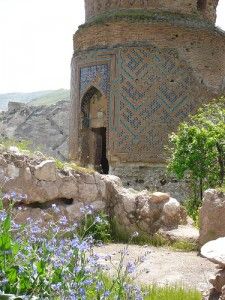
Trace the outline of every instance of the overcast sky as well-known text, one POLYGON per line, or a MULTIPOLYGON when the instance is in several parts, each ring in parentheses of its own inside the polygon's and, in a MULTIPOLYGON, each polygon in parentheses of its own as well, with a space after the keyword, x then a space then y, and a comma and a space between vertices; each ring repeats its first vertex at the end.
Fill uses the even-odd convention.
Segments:
MULTIPOLYGON (((70 61, 72 54, 72 37, 79 24, 84 23, 84 0, 0 0, 0 93, 13 92, 25 92, 50 89, 69 88, 70 80, 70 61)), ((225 30, 225 0, 220 0, 218 11, 218 16, 217 25, 225 30)))

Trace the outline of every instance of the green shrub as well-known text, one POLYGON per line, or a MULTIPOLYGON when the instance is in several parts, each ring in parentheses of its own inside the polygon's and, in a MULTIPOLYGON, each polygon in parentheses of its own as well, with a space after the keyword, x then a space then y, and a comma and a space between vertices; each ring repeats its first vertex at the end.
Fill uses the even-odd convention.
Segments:
MULTIPOLYGON (((13 207, 17 201, 21 201, 25 196, 12 193, 4 196, 4 202, 8 202, 5 209, 0 203, 0 299, 10 300, 45 299, 51 299, 58 300, 65 299, 72 300, 76 299, 97 300, 128 300, 126 299, 167 300, 200 300, 200 294, 194 291, 186 291, 180 288, 161 288, 157 287, 143 288, 132 283, 131 276, 135 271, 137 266, 143 262, 143 258, 133 262, 124 263, 126 258, 129 245, 126 245, 120 253, 120 259, 117 267, 112 261, 110 255, 100 256, 94 253, 93 244, 93 238, 90 234, 92 231, 96 237, 105 239, 108 235, 108 223, 102 221, 107 218, 103 213, 101 216, 101 221, 95 217, 91 218, 93 212, 90 206, 86 207, 83 211, 86 217, 83 230, 78 236, 77 231, 77 225, 69 226, 68 221, 65 216, 61 217, 58 223, 53 222, 49 222, 48 228, 42 227, 39 221, 35 222, 30 219, 26 219, 26 226, 21 226, 14 223, 13 213, 13 207), (101 263, 101 259, 108 260, 114 270, 114 275, 111 279, 106 273, 105 265, 101 263), (94 220, 94 225, 91 224, 91 220, 94 220), (96 224, 102 225, 95 227, 96 224), (99 231, 103 230, 103 234, 99 231)), ((57 213, 59 209, 55 205, 51 208, 57 213)))
MULTIPOLYGON (((223 185, 225 177, 225 96, 199 109, 196 115, 190 117, 188 121, 181 124, 180 125, 176 133, 171 134, 170 139, 170 144, 169 148, 170 156, 168 170, 176 175, 178 179, 188 178, 192 187, 193 200, 198 199, 199 203, 196 206, 200 206, 203 195, 203 190, 205 189, 223 185)), ((194 206, 194 201, 191 206, 194 206)))
POLYGON ((95 241, 99 242, 103 242, 105 243, 111 241, 111 229, 110 224, 108 220, 108 216, 103 212, 101 212, 97 214, 93 214, 92 212, 92 208, 88 207, 87 206, 84 210, 84 217, 81 223, 78 228, 78 234, 83 238, 90 236, 92 236, 95 241))

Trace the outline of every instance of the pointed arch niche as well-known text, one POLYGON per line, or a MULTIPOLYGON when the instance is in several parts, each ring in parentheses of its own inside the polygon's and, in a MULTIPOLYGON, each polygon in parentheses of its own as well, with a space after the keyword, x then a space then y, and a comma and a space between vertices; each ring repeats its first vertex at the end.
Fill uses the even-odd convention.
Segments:
POLYGON ((107 131, 107 99, 96 87, 92 86, 87 91, 82 98, 81 103, 81 134, 82 132, 81 141, 81 160, 82 164, 86 166, 90 165, 94 167, 97 171, 101 173, 108 174, 109 166, 107 156, 107 145, 106 141, 107 131))

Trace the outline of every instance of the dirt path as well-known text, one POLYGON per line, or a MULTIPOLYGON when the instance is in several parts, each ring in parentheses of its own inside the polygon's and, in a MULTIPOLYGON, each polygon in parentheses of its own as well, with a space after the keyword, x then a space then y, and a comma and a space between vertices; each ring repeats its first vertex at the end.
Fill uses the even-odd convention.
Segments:
MULTIPOLYGON (((148 251, 149 253, 144 262, 139 266, 138 270, 139 276, 135 279, 137 283, 148 284, 155 283, 161 285, 167 284, 174 285, 178 284, 187 287, 195 288, 201 291, 209 290, 210 286, 209 279, 215 271, 215 265, 207 260, 201 257, 195 252, 190 252, 188 253, 175 251, 165 248, 157 248, 149 246, 141 246, 131 245, 128 249, 128 253, 125 260, 126 262, 131 261, 131 262, 138 259, 138 257, 142 256, 148 251)), ((126 246, 119 244, 111 244, 104 246, 95 248, 95 252, 101 255, 111 255, 113 264, 118 264, 120 259, 120 251, 126 246)), ((111 263, 106 262, 107 265, 111 263)))

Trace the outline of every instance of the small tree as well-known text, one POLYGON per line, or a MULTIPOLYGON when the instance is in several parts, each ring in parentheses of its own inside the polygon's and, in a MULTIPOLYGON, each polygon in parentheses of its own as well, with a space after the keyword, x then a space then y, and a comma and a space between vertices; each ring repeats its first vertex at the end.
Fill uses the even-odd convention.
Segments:
POLYGON ((209 104, 202 107, 195 116, 190 117, 188 121, 181 124, 176 133, 173 133, 170 137, 170 158, 168 167, 180 180, 187 176, 194 182, 194 187, 199 191, 196 193, 202 200, 203 189, 211 187, 221 186, 224 182, 225 172, 225 98, 223 97, 218 100, 215 100, 209 104))

